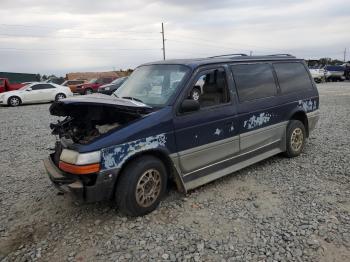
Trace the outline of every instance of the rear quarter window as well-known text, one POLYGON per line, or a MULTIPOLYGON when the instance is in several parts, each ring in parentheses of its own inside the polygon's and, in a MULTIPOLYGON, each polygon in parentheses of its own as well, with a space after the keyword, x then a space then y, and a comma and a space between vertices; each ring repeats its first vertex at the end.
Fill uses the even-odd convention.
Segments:
POLYGON ((277 90, 271 66, 272 65, 260 63, 262 64, 242 64, 232 65, 231 68, 236 85, 239 99, 241 102, 253 100, 262 98, 271 97, 277 94, 277 90))
POLYGON ((273 65, 277 75, 278 80, 282 93, 288 93, 295 92, 312 89, 313 88, 311 80, 307 71, 305 67, 302 63, 292 62, 284 62, 282 63, 274 63, 273 65))

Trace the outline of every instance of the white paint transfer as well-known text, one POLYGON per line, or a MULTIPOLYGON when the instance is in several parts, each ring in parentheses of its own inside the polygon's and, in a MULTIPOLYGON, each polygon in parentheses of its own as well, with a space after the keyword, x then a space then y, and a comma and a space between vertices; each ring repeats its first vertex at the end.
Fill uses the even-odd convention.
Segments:
POLYGON ((314 101, 310 99, 308 100, 299 100, 298 105, 298 106, 303 108, 306 112, 310 112, 316 110, 317 108, 317 102, 315 99, 314 101))
POLYGON ((254 115, 253 116, 249 118, 249 120, 244 121, 244 128, 251 129, 256 128, 254 127, 259 127, 266 123, 268 123, 270 120, 272 115, 264 112, 265 113, 260 113, 258 116, 254 115))
POLYGON ((102 150, 102 169, 107 170, 105 169, 120 168, 125 161, 131 156, 142 151, 162 147, 164 147, 166 143, 166 134, 160 134, 158 135, 152 136, 144 138, 123 144, 112 147, 107 148, 102 150))
POLYGON ((217 127, 214 133, 214 135, 215 135, 219 136, 222 132, 222 130, 218 128, 217 127))

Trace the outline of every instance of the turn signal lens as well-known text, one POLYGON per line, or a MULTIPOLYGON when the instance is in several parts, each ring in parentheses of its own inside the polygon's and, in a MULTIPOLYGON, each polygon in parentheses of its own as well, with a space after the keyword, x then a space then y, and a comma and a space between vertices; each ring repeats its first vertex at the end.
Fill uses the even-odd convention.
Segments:
POLYGON ((100 169, 100 165, 99 163, 86 165, 77 165, 66 163, 67 162, 60 161, 59 164, 59 168, 64 171, 73 174, 82 175, 86 174, 90 174, 98 172, 100 169))

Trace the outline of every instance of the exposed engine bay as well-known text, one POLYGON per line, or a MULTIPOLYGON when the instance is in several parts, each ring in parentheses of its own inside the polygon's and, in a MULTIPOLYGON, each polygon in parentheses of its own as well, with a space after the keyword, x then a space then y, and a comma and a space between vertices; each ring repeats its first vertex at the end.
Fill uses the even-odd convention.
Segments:
POLYGON ((85 100, 78 98, 66 99, 52 104, 50 108, 50 114, 58 116, 63 116, 66 118, 55 123, 51 123, 50 126, 53 135, 57 135, 61 138, 65 138, 73 141, 74 143, 85 144, 113 129, 115 129, 131 122, 151 112, 151 107, 136 105, 134 101, 129 101, 121 103, 119 99, 112 99, 113 103, 111 103, 111 99, 108 99, 106 103, 102 103, 101 99, 96 100, 97 96, 92 99, 86 96, 85 100))

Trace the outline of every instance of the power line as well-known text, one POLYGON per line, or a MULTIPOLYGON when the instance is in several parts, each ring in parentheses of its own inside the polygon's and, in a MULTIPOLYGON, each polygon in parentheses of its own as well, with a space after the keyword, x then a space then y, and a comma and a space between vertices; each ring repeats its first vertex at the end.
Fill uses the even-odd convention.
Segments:
POLYGON ((143 51, 156 50, 160 50, 157 48, 118 48, 108 49, 104 48, 96 49, 51 49, 53 48, 47 49, 40 49, 22 48, 2 47, 0 47, 0 50, 19 51, 32 51, 37 52, 56 51, 60 52, 65 51, 71 51, 75 52, 80 51, 99 51, 104 52, 123 51, 143 51))
POLYGON ((30 35, 23 35, 5 34, 0 34, 0 36, 12 37, 23 38, 45 38, 64 39, 81 39, 100 40, 106 40, 115 39, 120 40, 124 39, 133 40, 157 40, 157 38, 139 38, 121 37, 93 37, 75 36, 56 36, 30 35))
MULTIPOLYGON (((82 29, 66 28, 56 27, 44 26, 32 25, 14 24, 0 24, 0 26, 7 27, 15 27, 34 28, 39 28, 50 29, 63 30, 68 29, 71 31, 82 31, 82 29)), ((128 33, 147 34, 157 34, 157 32, 151 31, 134 30, 114 29, 110 31, 94 30, 88 29, 90 30, 85 30, 91 32, 96 32, 101 33, 101 32, 105 33, 109 32, 113 33, 117 32, 124 33, 128 33)))

